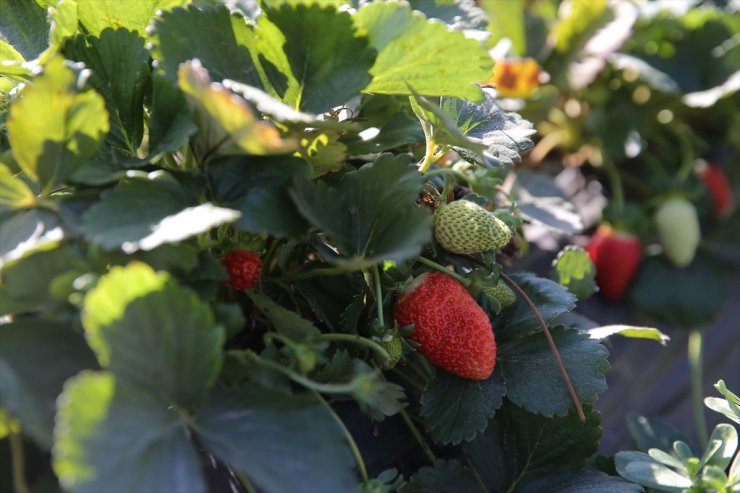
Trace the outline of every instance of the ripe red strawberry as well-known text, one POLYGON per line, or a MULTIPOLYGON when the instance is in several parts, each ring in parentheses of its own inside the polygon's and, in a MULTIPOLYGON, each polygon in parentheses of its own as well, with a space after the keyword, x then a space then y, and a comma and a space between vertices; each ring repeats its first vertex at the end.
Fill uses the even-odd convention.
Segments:
POLYGON ((715 164, 711 163, 707 164, 700 173, 700 177, 707 189, 711 198, 713 215, 716 218, 722 217, 732 211, 734 207, 734 197, 728 179, 722 168, 715 164))
POLYGON ((635 236, 627 233, 619 232, 607 225, 601 225, 593 235, 587 251, 596 268, 596 282, 600 289, 600 295, 609 300, 616 300, 622 297, 633 278, 640 264, 642 256, 642 246, 640 240, 635 236))
POLYGON ((258 282, 262 265, 262 259, 254 252, 247 250, 240 249, 227 252, 221 259, 221 263, 226 269, 229 275, 229 280, 224 283, 233 289, 242 290, 247 290, 253 288, 258 282))
POLYGON ((488 316, 462 284, 448 276, 437 271, 420 275, 409 288, 400 295, 394 307, 393 318, 398 326, 414 325, 414 332, 408 337, 419 344, 418 351, 432 363, 449 372, 468 379, 481 380, 487 379, 493 373, 496 357, 496 345, 492 328, 488 316))

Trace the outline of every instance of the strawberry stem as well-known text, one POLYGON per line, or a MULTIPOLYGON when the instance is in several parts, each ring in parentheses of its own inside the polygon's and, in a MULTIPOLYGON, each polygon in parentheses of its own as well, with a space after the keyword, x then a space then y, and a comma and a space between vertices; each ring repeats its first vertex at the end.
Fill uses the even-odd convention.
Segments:
POLYGON ((534 303, 516 282, 502 272, 499 277, 504 280, 511 288, 515 290, 518 294, 528 305, 534 314, 540 324, 547 339, 556 361, 558 367, 564 380, 569 394, 575 406, 580 422, 585 423, 586 418, 581 404, 570 379, 558 351, 548 327, 545 321, 534 303))
POLYGON ((353 437, 344 423, 325 399, 317 392, 313 391, 314 396, 326 407, 334 420, 342 431, 358 464, 363 483, 363 484, 367 485, 369 479, 366 467, 360 451, 353 437))
POLYGON ((436 459, 435 455, 425 440, 412 420, 408 413, 405 409, 401 409, 399 412, 405 423, 416 440, 429 460, 433 463, 436 459))
POLYGON ((465 286, 466 288, 470 286, 470 281, 464 277, 458 274, 452 270, 438 263, 424 257, 419 256, 417 259, 418 262, 426 265, 455 279, 465 286))
POLYGON ((31 490, 26 481, 26 477, 25 458, 22 435, 19 431, 15 430, 14 431, 10 425, 8 427, 10 430, 8 436, 11 452, 11 457, 13 476, 13 480, 14 488, 16 493, 31 493, 31 490))
POLYGON ((318 338, 320 340, 346 342, 352 343, 369 348, 376 352, 384 361, 390 359, 390 356, 386 350, 379 344, 372 340, 358 335, 337 333, 329 333, 325 334, 321 334, 318 338))
POLYGON ((286 376, 294 382, 308 389, 318 392, 333 394, 350 394, 354 388, 354 384, 350 382, 345 384, 325 384, 316 382, 297 373, 275 362, 261 357, 252 351, 247 350, 243 353, 253 361, 258 364, 272 369, 286 376))
POLYGON ((688 342, 688 356, 690 371, 691 391, 694 423, 699 443, 702 448, 706 448, 708 441, 708 435, 703 402, 702 373, 703 361, 703 332, 699 329, 695 329, 690 332, 688 342))
POLYGON ((381 326, 384 326, 383 301, 382 294, 382 290, 379 270, 376 264, 373 269, 374 279, 375 296, 376 300, 377 316, 378 321, 381 326))

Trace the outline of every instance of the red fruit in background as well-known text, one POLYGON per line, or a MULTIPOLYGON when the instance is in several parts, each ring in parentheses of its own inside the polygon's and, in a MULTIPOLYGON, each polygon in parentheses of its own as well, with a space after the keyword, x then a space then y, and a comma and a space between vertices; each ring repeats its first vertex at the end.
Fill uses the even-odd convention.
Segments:
POLYGON ((414 332, 408 337, 419 344, 418 351, 432 363, 449 372, 468 379, 481 380, 487 379, 493 373, 496 357, 496 345, 491 324, 487 315, 463 285, 447 275, 437 272, 432 272, 420 275, 411 286, 399 296, 394 308, 393 319, 400 326, 414 325, 414 332))
POLYGON ((713 216, 717 218, 729 213, 734 207, 734 197, 727 177, 722 168, 712 163, 708 163, 699 174, 711 197, 713 216))
POLYGON ((601 225, 592 237, 587 251, 596 268, 596 282, 600 289, 600 295, 609 300, 616 300, 622 297, 636 273, 642 259, 642 246, 638 237, 627 233, 619 232, 607 225, 601 225))
POLYGON ((242 290, 252 289, 258 282, 262 265, 262 259, 254 252, 241 249, 227 252, 221 259, 221 263, 226 269, 229 275, 229 280, 224 283, 233 289, 242 290))

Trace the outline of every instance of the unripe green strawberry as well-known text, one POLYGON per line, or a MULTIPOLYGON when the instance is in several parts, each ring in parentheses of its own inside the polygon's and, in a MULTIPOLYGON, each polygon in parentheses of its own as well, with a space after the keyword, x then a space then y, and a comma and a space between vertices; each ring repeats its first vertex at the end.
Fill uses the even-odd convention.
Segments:
POLYGON ((388 352, 390 357, 382 362, 378 357, 378 364, 382 369, 387 370, 393 368, 401 358, 403 351, 401 337, 397 332, 389 332, 383 336, 383 338, 377 343, 388 352))
POLYGON ((695 207, 683 197, 673 197, 663 203, 655 214, 654 219, 660 241, 664 249, 665 256, 678 268, 683 268, 687 266, 693 261, 700 239, 700 225, 695 207))
POLYGON ((483 289, 484 293, 488 296, 497 300, 503 309, 504 309, 512 305, 516 302, 516 295, 513 290, 502 281, 499 281, 497 285, 483 289))
POLYGON ((496 359, 496 345, 492 328, 488 316, 462 284, 449 276, 438 272, 431 272, 420 275, 413 284, 400 295, 394 307, 393 318, 399 327, 413 325, 415 330, 407 337, 419 344, 418 351, 432 363, 449 372, 468 379, 485 380, 493 373, 496 359))
POLYGON ((436 239, 444 249, 452 253, 465 254, 472 254, 503 247, 510 241, 512 233, 508 226, 493 214, 475 203, 465 200, 459 200, 440 206, 435 213, 434 233, 436 239))

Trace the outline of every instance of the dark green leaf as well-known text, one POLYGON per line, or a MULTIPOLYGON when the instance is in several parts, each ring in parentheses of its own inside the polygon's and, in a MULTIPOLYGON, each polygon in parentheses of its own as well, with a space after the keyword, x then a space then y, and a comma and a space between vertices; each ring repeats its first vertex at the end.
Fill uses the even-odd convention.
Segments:
POLYGON ((447 444, 456 444, 471 440, 488 425, 489 420, 501 406, 506 392, 506 384, 499 370, 485 381, 477 381, 461 378, 437 369, 433 379, 422 394, 420 415, 425 418, 425 427, 435 441, 447 444))
POLYGON ((166 10, 186 3, 186 0, 139 0, 133 3, 112 1, 86 0, 77 0, 80 24, 84 27, 86 32, 92 35, 97 35, 107 28, 123 28, 133 31, 137 31, 143 37, 147 26, 158 10, 166 10))
POLYGON ((469 39, 459 32, 449 31, 443 23, 430 21, 422 14, 401 3, 389 2, 377 2, 364 5, 354 17, 356 25, 367 30, 371 46, 379 52, 370 72, 374 78, 364 92, 379 94, 401 94, 410 95, 412 89, 421 95, 436 96, 453 96, 473 100, 482 100, 482 94, 477 85, 490 77, 491 59, 484 47, 479 42, 469 39), (449 60, 455 60, 454 68, 450 65, 449 60))
POLYGON ((179 286, 165 273, 158 274, 144 263, 132 263, 125 267, 115 267, 99 281, 98 285, 85 296, 83 322, 88 340, 102 366, 110 370, 117 378, 147 390, 169 404, 177 404, 186 408, 192 408, 201 402, 217 376, 221 363, 221 348, 224 336, 222 328, 216 326, 211 310, 190 291, 179 286))
POLYGON ((29 319, 0 325, 0 407, 5 408, 20 421, 24 430, 46 449, 52 447, 52 433, 57 398, 61 392, 63 383, 81 370, 97 367, 94 356, 81 336, 58 323, 29 319))
POLYGON ((48 35, 49 31, 44 10, 33 1, 21 0, 5 0, 0 3, 0 40, 7 42, 27 60, 33 60, 47 48, 49 44, 48 35))
POLYGON ((662 257, 651 257, 644 260, 633 283, 630 293, 630 298, 642 311, 660 321, 677 328, 691 328, 703 326, 718 316, 726 298, 726 290, 721 273, 700 251, 693 262, 685 269, 677 269, 671 265, 662 257))
POLYGON ((65 66, 62 58, 54 58, 44 65, 44 74, 34 79, 33 84, 24 91, 24 96, 12 105, 7 124, 9 141, 15 158, 22 170, 41 185, 47 193, 60 184, 80 165, 96 152, 109 128, 108 116, 103 98, 93 91, 80 92, 76 91, 77 75, 65 66))
POLYGON ((144 40, 136 33, 122 29, 115 30, 107 28, 96 37, 80 35, 67 42, 64 51, 66 57, 72 60, 84 62, 86 67, 93 72, 89 80, 92 86, 105 100, 110 120, 111 133, 108 138, 111 146, 128 155, 135 156, 143 135, 144 123, 143 107, 145 92, 150 80, 149 55, 144 46, 144 40))
POLYGON ((205 493, 205 487, 198 458, 184 428, 181 416, 154 394, 116 379, 108 372, 84 372, 68 382, 59 400, 60 406, 55 429, 54 469, 65 490, 77 493, 98 493, 110 490, 113 484, 118 491, 205 493))
POLYGON ((175 243, 194 235, 207 231, 213 227, 236 220, 240 214, 233 210, 214 206, 208 203, 197 205, 178 182, 162 172, 155 172, 143 179, 137 178, 124 181, 114 189, 103 193, 99 202, 90 207, 84 215, 83 233, 92 242, 108 249, 122 248, 126 253, 132 253, 138 250, 150 250, 167 243, 175 243), (138 204, 133 209, 130 204, 138 204))
POLYGON ((593 339, 603 340, 613 335, 618 335, 630 338, 654 340, 664 346, 670 341, 670 337, 655 328, 649 327, 641 327, 625 325, 611 325, 607 326, 602 326, 585 329, 593 339))
POLYGON ((416 207, 416 201, 422 186, 421 174, 402 156, 395 158, 390 155, 382 155, 373 163, 364 166, 358 170, 346 174, 335 187, 324 183, 315 184, 305 180, 297 180, 291 191, 291 195, 302 214, 315 226, 323 230, 336 245, 342 257, 331 259, 335 263, 357 269, 376 264, 387 259, 400 261, 420 255, 421 249, 431 238, 431 216, 422 208, 416 207))
POLYGON ((489 90, 484 90, 485 99, 481 102, 471 102, 453 98, 442 98, 440 105, 442 109, 469 139, 477 143, 483 144, 487 147, 481 156, 477 153, 467 151, 467 147, 458 150, 465 159, 478 164, 488 166, 502 166, 511 167, 515 163, 521 160, 521 155, 532 149, 534 145, 529 137, 536 132, 531 123, 523 119, 517 113, 507 113, 499 106, 493 93, 489 90))
POLYGON ((583 248, 576 246, 570 245, 561 250, 554 262, 549 277, 553 280, 564 286, 580 300, 586 299, 595 293, 597 287, 595 281, 596 270, 587 252, 583 248))
POLYGON ((173 153, 186 144, 190 136, 198 130, 192 120, 192 115, 182 92, 168 79, 156 71, 152 76, 152 102, 151 117, 149 121, 149 153, 152 159, 157 159, 167 153, 173 153))
POLYGON ((246 293, 255 305, 271 323, 277 331, 296 341, 308 340, 320 334, 319 329, 315 327, 312 323, 300 316, 295 312, 285 308, 263 295, 253 291, 246 293))
POLYGON ((293 203, 287 189, 296 176, 309 176, 309 166, 301 159, 286 157, 263 157, 259 158, 241 157, 222 158, 213 162, 208 171, 215 197, 218 203, 241 212, 241 216, 236 223, 236 228, 255 233, 265 233, 281 237, 298 237, 307 230, 308 225, 293 203))
POLYGON ((514 406, 505 405, 497 414, 484 433, 474 440, 463 445, 464 451, 480 475, 487 488, 491 491, 511 491, 520 486, 551 473, 576 470, 596 451, 600 434, 600 420, 597 414, 588 411, 586 423, 582 425, 575 413, 564 417, 549 418, 530 414, 514 406))
POLYGON ((0 268, 8 261, 19 258, 27 252, 62 239, 64 235, 58 216, 48 211, 40 209, 32 209, 27 211, 19 211, 3 219, 0 223, 0 268))
POLYGON ((207 449, 245 475, 264 493, 304 492, 309 493, 354 491, 356 481, 351 472, 349 456, 342 433, 327 410, 317 403, 308 399, 287 395, 255 385, 250 385, 221 392, 213 396, 198 418, 196 431, 200 440, 207 449))
POLYGON ((445 0, 412 0, 409 3, 414 10, 418 10, 424 13, 430 19, 434 18, 440 20, 455 30, 463 30, 484 29, 488 23, 485 11, 476 6, 475 0, 463 0, 452 2, 445 0))
POLYGON ((631 413, 627 417, 627 423, 630 433, 638 450, 645 452, 652 448, 656 448, 662 450, 671 450, 674 442, 679 440, 689 442, 685 434, 668 423, 658 418, 650 418, 631 413))
POLYGON ((354 277, 345 275, 341 276, 325 276, 298 281, 291 284, 307 299, 310 308, 319 319, 333 329, 338 330, 342 328, 342 315, 356 297, 364 295, 365 287, 364 279, 358 275, 354 277))
POLYGON ((425 466, 420 469, 411 477, 410 482, 401 489, 401 493, 475 493, 480 491, 478 485, 475 480, 473 473, 468 467, 464 466, 457 460, 447 461, 439 459, 430 466, 425 466))
POLYGON ((319 5, 296 5, 284 4, 279 7, 266 9, 266 19, 259 20, 259 33, 268 33, 276 28, 281 32, 270 35, 263 34, 272 51, 268 52, 262 47, 270 60, 283 74, 290 74, 285 91, 277 91, 283 100, 294 108, 315 113, 323 113, 350 100, 371 82, 370 69, 375 61, 376 52, 368 46, 368 39, 358 33, 349 14, 345 12, 339 12, 333 7, 323 7, 319 5))
POLYGON ((522 493, 540 493, 544 491, 550 491, 560 493, 641 493, 645 490, 640 486, 597 471, 582 470, 577 472, 553 474, 528 484, 517 492, 522 493))
POLYGON ((256 61, 257 55, 253 55, 255 36, 253 29, 248 26, 244 18, 237 15, 231 15, 225 7, 197 7, 193 5, 184 8, 177 8, 165 13, 154 22, 153 45, 152 54, 159 66, 171 80, 176 80, 180 64, 192 59, 199 59, 214 80, 233 79, 256 87, 263 88, 258 66, 256 61))
MULTIPOLYGON (((548 416, 562 416, 568 413, 573 404, 546 338, 543 333, 536 333, 524 338, 515 339, 501 344, 498 349, 497 364, 506 380, 507 390, 507 399, 531 412, 548 416)), ((582 403, 593 403, 597 394, 606 390, 605 374, 609 367, 607 349, 597 341, 578 331, 561 327, 551 329, 552 337, 578 396, 582 403)))
MULTIPOLYGON (((576 300, 575 296, 562 286, 550 280, 539 277, 531 273, 517 273, 510 276, 518 284, 535 304, 545 321, 549 323, 561 315, 574 309, 576 300)), ((492 321, 497 342, 501 343, 514 338, 519 338, 541 332, 542 329, 530 307, 522 300, 517 300, 516 304, 504 311, 492 321)))

